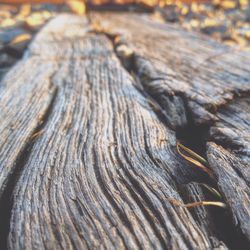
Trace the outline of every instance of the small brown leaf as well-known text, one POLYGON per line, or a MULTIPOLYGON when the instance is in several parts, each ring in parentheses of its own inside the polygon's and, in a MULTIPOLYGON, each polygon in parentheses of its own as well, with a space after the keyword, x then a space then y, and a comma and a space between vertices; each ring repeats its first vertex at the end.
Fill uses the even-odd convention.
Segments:
POLYGON ((67 4, 72 11, 73 12, 79 15, 84 15, 86 11, 86 8, 85 1, 75 0, 70 0, 72 1, 67 1, 67 4))
POLYGON ((32 36, 30 34, 26 33, 24 34, 22 34, 15 37, 11 42, 12 45, 24 42, 30 40, 32 36))

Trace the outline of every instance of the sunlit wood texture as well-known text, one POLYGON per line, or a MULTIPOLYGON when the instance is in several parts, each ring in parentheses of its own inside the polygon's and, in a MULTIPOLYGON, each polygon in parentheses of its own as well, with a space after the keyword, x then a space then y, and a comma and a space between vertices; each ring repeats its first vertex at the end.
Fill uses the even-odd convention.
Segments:
MULTIPOLYGON (((198 178, 202 173, 187 165, 175 151, 176 140, 175 133, 164 125, 151 108, 148 98, 135 87, 135 81, 122 65, 114 52, 112 43, 105 35, 88 32, 89 28, 84 19, 71 16, 61 16, 51 22, 36 38, 30 46, 27 56, 9 72, 1 85, 1 103, 9 110, 1 119, 1 127, 8 136, 1 138, 1 180, 10 174, 7 170, 13 170, 15 165, 22 169, 20 177, 15 187, 10 228, 9 249, 32 248, 46 249, 123 248, 138 249, 142 247, 148 249, 156 248, 188 249, 192 248, 209 249, 219 245, 223 250, 225 245, 217 240, 214 231, 204 225, 202 221, 195 221, 189 210, 180 206, 173 201, 184 202, 179 190, 182 185, 198 178), (26 144, 30 145, 28 150, 22 151, 26 144), (38 126, 41 118, 42 124, 38 126)), ((204 223, 212 224, 212 220, 204 223)), ((203 210, 205 214, 210 212, 203 210)))
POLYGON ((166 108, 166 117, 171 127, 182 127, 187 121, 187 117, 190 115, 196 125, 210 124, 217 120, 216 113, 217 109, 233 100, 234 97, 241 96, 250 92, 249 51, 240 51, 220 44, 208 37, 189 32, 171 25, 158 23, 152 20, 146 16, 133 14, 113 14, 109 13, 92 15, 92 21, 100 31, 109 33, 116 37, 115 41, 118 53, 126 61, 129 53, 132 53, 133 65, 133 69, 139 76, 143 85, 157 100, 164 110, 166 108))
MULTIPOLYGON (((8 247, 12 249, 80 249, 84 248, 175 249, 227 249, 224 229, 218 232, 219 221, 215 220, 212 211, 204 207, 195 208, 191 211, 179 204, 198 201, 207 198, 199 184, 191 182, 211 181, 210 177, 184 160, 176 151, 176 129, 182 128, 190 122, 201 124, 213 124, 208 152, 208 160, 223 198, 231 213, 228 217, 228 230, 234 232, 233 217, 242 232, 242 238, 249 238, 249 173, 242 170, 249 167, 247 160, 249 142, 245 133, 239 134, 238 139, 241 150, 234 148, 232 139, 223 149, 220 137, 214 132, 223 126, 222 135, 231 130, 249 129, 246 100, 238 96, 237 106, 235 96, 241 94, 245 96, 249 94, 247 55, 221 46, 196 34, 189 34, 178 28, 154 22, 144 15, 136 16, 128 13, 123 15, 108 14, 92 15, 88 24, 87 18, 63 15, 51 21, 35 38, 23 59, 5 76, 0 86, 0 103, 4 111, 0 113, 0 196, 5 197, 13 189, 8 247), (238 124, 237 128, 231 127, 233 119, 238 124), (225 52, 230 53, 230 59, 225 52)), ((236 243, 242 248, 242 240, 236 243)))
MULTIPOLYGON (((96 15, 91 18, 99 29, 109 33, 116 37, 115 44, 117 52, 125 63, 130 60, 132 67, 133 74, 137 76, 147 92, 157 101, 162 108, 168 127, 179 128, 191 123, 201 127, 208 126, 210 135, 207 139, 225 147, 219 147, 214 144, 209 144, 208 157, 210 165, 215 174, 221 191, 224 195, 234 217, 235 225, 238 225, 250 241, 250 190, 249 186, 250 180, 250 114, 249 105, 250 83, 250 52, 241 51, 219 44, 208 37, 186 32, 170 25, 156 23, 145 16, 133 15, 96 15)), ((192 140, 198 135, 194 134, 189 136, 192 140)))

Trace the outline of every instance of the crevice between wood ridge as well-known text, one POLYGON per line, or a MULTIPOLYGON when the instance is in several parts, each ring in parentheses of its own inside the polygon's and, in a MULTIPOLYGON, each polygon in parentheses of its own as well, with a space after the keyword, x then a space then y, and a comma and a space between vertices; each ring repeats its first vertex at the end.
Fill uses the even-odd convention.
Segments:
POLYGON ((54 88, 50 102, 41 120, 41 123, 37 125, 27 142, 23 149, 20 151, 19 155, 16 160, 14 170, 8 180, 4 191, 1 197, 0 202, 0 215, 1 219, 0 228, 0 249, 8 249, 8 238, 10 227, 11 214, 13 205, 13 194, 17 183, 26 164, 29 159, 33 147, 37 139, 37 134, 42 131, 47 122, 48 121, 54 105, 57 95, 58 88, 53 86, 54 88))
MULTIPOLYGON (((119 35, 98 30, 92 30, 91 32, 104 35, 112 42, 114 50, 124 69, 129 73, 136 83, 136 88, 145 96, 152 99, 153 105, 153 110, 161 121, 169 128, 175 130, 176 134, 176 139, 205 158, 206 158, 206 144, 209 139, 209 132, 211 125, 196 125, 192 116, 192 114, 187 103, 186 97, 180 94, 179 96, 183 101, 188 123, 185 126, 177 128, 173 128, 167 120, 161 107, 161 103, 143 86, 142 81, 135 67, 135 56, 134 52, 125 55, 118 52, 120 46, 127 46, 127 44, 122 42, 116 43, 116 39, 119 35)), ((224 209, 208 208, 212 215, 212 219, 217 231, 216 235, 218 239, 224 241, 226 245, 229 249, 247 249, 248 242, 245 236, 238 227, 233 224, 233 217, 229 208, 224 209)), ((199 180, 200 183, 205 183, 218 190, 219 190, 218 186, 215 180, 206 175, 199 180)), ((185 185, 179 185, 180 194, 184 201, 189 202, 189 199, 187 195, 185 185)), ((206 198, 211 199, 211 196, 205 192, 204 194, 206 198)), ((225 199, 223 198, 222 202, 227 203, 225 199)), ((195 220, 195 215, 191 212, 194 218, 195 220)), ((241 95, 245 96, 245 92, 241 95)), ((235 98, 239 98, 236 94, 235 98)), ((190 180, 191 183, 194 180, 190 180)))

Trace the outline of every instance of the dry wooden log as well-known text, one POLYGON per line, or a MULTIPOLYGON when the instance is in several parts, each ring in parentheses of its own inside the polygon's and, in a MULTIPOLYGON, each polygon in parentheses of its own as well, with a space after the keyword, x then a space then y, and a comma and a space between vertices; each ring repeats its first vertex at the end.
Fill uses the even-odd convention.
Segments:
MULTIPOLYGON (((249 94, 247 56, 237 51, 230 51, 233 61, 226 55, 227 49, 200 36, 187 33, 176 27, 161 25, 143 16, 94 14, 91 18, 92 25, 85 18, 63 15, 51 21, 35 38, 22 61, 7 74, 0 85, 0 105, 6 110, 0 113, 0 197, 1 201, 14 190, 13 204, 11 208, 10 229, 8 233, 8 248, 13 249, 37 248, 42 249, 120 248, 139 249, 225 249, 233 247, 222 231, 218 232, 213 214, 204 207, 197 208, 192 212, 182 205, 186 202, 199 201, 206 198, 198 185, 188 183, 195 181, 211 181, 208 176, 186 162, 176 151, 176 135, 174 129, 186 126, 191 121, 197 124, 210 124, 215 121, 210 131, 211 140, 222 145, 229 129, 236 131, 233 122, 238 121, 236 128, 250 129, 248 123, 244 124, 242 120, 248 117, 247 112, 236 115, 247 102, 247 98, 234 100, 236 94, 249 94), (20 170, 18 181, 14 178, 20 170), (125 70, 124 65, 133 72, 125 70), (165 120, 160 118, 163 113, 165 120)), ((244 236, 249 239, 249 193, 248 172, 243 170, 248 156, 248 132, 241 131, 238 141, 232 137, 226 150, 213 143, 208 144, 208 160, 226 204, 239 224, 244 236), (238 188, 230 183, 236 181, 238 188)), ((235 238, 237 245, 242 249, 247 246, 235 238)))
POLYGON ((226 151, 221 148, 220 153, 209 149, 209 158, 211 167, 215 172, 222 193, 229 204, 229 208, 246 237, 249 239, 250 228, 249 223, 250 212, 249 195, 249 170, 250 144, 249 135, 250 131, 249 102, 250 84, 249 53, 241 52, 218 44, 204 37, 195 35, 165 24, 164 25, 155 23, 146 16, 122 15, 102 15, 102 21, 99 14, 93 14, 93 21, 99 20, 99 29, 114 36, 118 52, 121 45, 124 49, 119 54, 124 60, 128 60, 126 51, 130 50, 129 58, 133 65, 131 69, 139 79, 144 88, 162 107, 168 125, 173 128, 185 127, 189 122, 200 126, 206 124, 211 125, 209 139, 222 145, 234 155, 227 156, 226 151), (239 182, 243 182, 242 186, 229 188, 225 181, 234 182, 235 171, 239 182), (217 173, 216 161, 218 154, 224 159, 224 167, 217 173), (223 171, 229 171, 228 178, 223 179, 223 171), (242 196, 241 189, 246 191, 242 196))
MULTIPOLYGON (((46 249, 99 248, 121 248, 196 249, 214 249, 216 235, 211 235, 211 231, 200 226, 187 209, 175 204, 175 200, 184 203, 178 189, 179 185, 197 178, 196 170, 189 167, 177 154, 175 148, 175 134, 162 123, 151 108, 147 99, 135 86, 134 80, 122 66, 115 54, 111 43, 105 35, 89 33, 87 28, 83 29, 84 19, 69 16, 61 16, 50 23, 36 38, 26 56, 5 78, 0 93, 5 96, 10 84, 17 92, 28 81, 26 88, 31 88, 31 91, 22 91, 12 99, 14 92, 5 100, 11 110, 18 109, 16 105, 23 102, 22 107, 27 113, 18 116, 20 123, 29 122, 25 127, 12 134, 12 141, 16 142, 19 134, 28 140, 35 140, 34 144, 26 154, 26 160, 16 164, 23 164, 23 170, 15 189, 11 220, 9 239, 9 249, 32 248, 46 249), (45 76, 49 75, 49 83, 56 90, 53 95, 46 89, 37 92, 44 95, 43 105, 50 108, 48 109, 41 133, 31 134, 37 121, 32 115, 39 106, 39 102, 32 107, 22 101, 41 88, 46 88, 46 83, 38 76, 44 72, 45 76), (36 81, 19 76, 19 81, 12 81, 12 75, 18 70, 22 71, 29 70, 33 64, 32 75, 37 76, 36 81), (49 106, 50 96, 54 96, 52 104, 49 106), (43 70, 51 65, 49 72, 43 70), (40 63, 34 63, 40 58, 40 63), (62 33, 63 28, 68 32, 62 33)), ((9 137, 5 137, 5 144, 9 146, 9 137)), ((7 114, 7 123, 12 116, 7 114)), ((15 166, 13 161, 11 167, 15 166)))
POLYGON ((178 127, 185 126, 187 122, 187 117, 193 120, 197 124, 210 124, 217 119, 214 114, 219 107, 231 101, 234 97, 250 92, 250 72, 249 68, 250 62, 250 52, 241 52, 217 43, 207 37, 185 31, 172 25, 158 23, 151 20, 147 15, 121 14, 118 15, 109 13, 100 15, 98 13, 92 15, 92 19, 99 27, 99 29, 118 37, 115 41, 118 47, 122 44, 127 46, 134 53, 129 53, 133 58, 133 69, 137 75, 141 78, 141 82, 150 93, 160 104, 165 112, 168 123, 174 128, 178 127), (175 110, 172 105, 179 107, 175 110))

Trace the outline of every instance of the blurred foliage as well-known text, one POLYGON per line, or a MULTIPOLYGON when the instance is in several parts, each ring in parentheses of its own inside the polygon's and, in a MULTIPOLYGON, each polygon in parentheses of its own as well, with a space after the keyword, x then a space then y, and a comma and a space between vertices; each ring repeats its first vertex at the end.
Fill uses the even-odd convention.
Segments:
POLYGON ((228 0, 194 1, 190 4, 184 3, 187 1, 179 1, 169 0, 162 3, 157 9, 158 13, 158 18, 163 18, 163 21, 180 23, 179 24, 187 30, 192 30, 199 31, 210 36, 219 41, 221 41, 229 45, 239 45, 245 49, 249 49, 250 45, 250 4, 248 0, 237 0, 239 1, 228 0))

